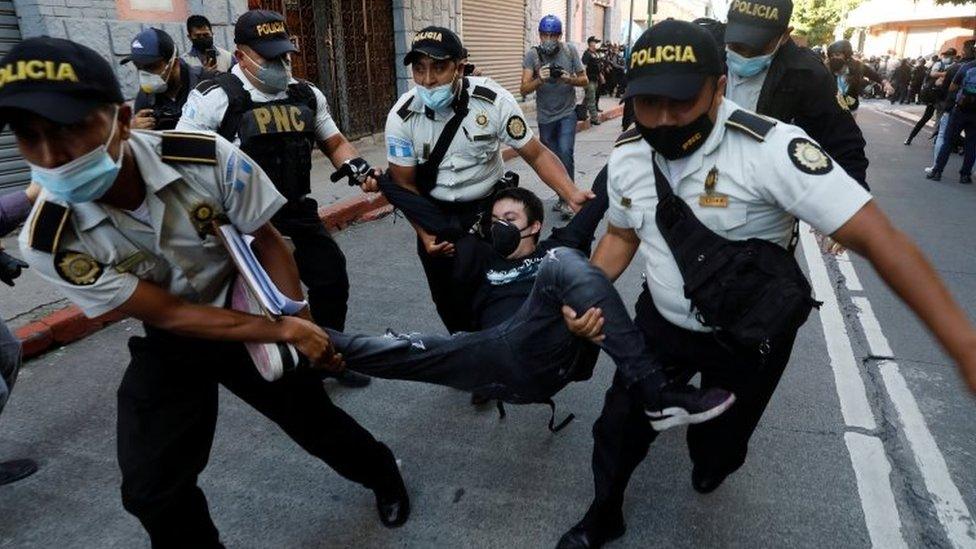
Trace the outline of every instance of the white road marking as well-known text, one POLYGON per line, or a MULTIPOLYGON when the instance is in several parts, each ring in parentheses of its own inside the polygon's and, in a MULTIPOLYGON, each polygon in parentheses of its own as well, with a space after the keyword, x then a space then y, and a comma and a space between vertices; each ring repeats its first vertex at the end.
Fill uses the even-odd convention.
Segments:
POLYGON ((803 251, 810 271, 811 282, 816 298, 824 302, 820 310, 820 316, 829 357, 842 412, 846 425, 867 430, 876 430, 876 424, 871 407, 867 399, 865 387, 857 366, 845 323, 816 240, 806 224, 802 224, 800 232, 803 251))
POLYGON ((952 480, 945 460, 927 426, 917 403, 896 363, 892 361, 882 361, 879 366, 886 389, 897 411, 902 424, 902 429, 909 443, 916 462, 931 496, 937 515, 945 530, 952 546, 958 548, 976 548, 976 525, 957 487, 952 480))
POLYGON ((839 268, 845 279, 845 284, 850 291, 859 292, 863 291, 863 287, 848 255, 846 251, 837 257, 837 263, 839 268))
POLYGON ((852 301, 858 309, 858 316, 866 337, 870 350, 872 356, 890 358, 894 356, 887 339, 884 335, 879 322, 873 311, 870 301, 865 297, 852 297, 852 301))
POLYGON ((902 536, 902 526, 890 483, 891 466, 880 439, 874 436, 851 432, 846 432, 845 441, 850 454, 872 547, 879 548, 892 549, 908 547, 902 536))

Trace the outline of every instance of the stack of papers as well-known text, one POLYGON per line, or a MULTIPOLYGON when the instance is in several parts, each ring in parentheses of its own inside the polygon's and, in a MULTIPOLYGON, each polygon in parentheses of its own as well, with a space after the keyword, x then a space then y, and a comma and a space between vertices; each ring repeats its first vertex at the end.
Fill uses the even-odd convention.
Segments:
POLYGON ((285 315, 295 315, 308 305, 306 301, 296 301, 283 294, 274 283, 258 260, 251 247, 254 238, 249 235, 243 235, 231 224, 216 225, 218 237, 222 240, 246 285, 253 295, 259 302, 267 315, 274 317, 285 315))

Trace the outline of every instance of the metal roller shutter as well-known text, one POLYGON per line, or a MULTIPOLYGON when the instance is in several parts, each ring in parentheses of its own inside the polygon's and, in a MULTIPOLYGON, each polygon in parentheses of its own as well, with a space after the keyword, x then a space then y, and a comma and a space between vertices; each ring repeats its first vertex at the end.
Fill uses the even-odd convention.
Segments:
POLYGON ((491 78, 518 97, 524 51, 524 38, 525 0, 468 0, 463 3, 462 12, 462 40, 470 55, 469 61, 480 69, 483 75, 491 78))
MULTIPOLYGON (((8 130, 0 133, 0 189, 26 185, 29 181, 29 169, 19 153, 12 133, 8 130)), ((13 2, 9 1, 0 1, 0 56, 5 55, 21 40, 21 36, 13 2)))

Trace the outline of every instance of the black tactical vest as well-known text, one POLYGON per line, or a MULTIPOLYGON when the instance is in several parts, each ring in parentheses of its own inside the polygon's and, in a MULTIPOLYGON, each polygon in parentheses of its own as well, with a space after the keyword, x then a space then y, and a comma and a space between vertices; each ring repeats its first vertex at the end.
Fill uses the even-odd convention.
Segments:
POLYGON ((290 201, 298 200, 310 193, 311 152, 315 143, 315 120, 317 105, 315 96, 309 83, 301 82, 289 86, 286 98, 263 103, 254 102, 237 76, 226 72, 213 80, 228 94, 229 104, 217 133, 232 141, 236 135, 240 140, 240 148, 261 166, 279 191, 290 201))

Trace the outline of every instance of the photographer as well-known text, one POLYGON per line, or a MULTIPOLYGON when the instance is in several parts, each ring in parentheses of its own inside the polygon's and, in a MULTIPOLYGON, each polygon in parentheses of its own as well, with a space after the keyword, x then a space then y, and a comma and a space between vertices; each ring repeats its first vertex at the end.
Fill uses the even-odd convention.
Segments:
POLYGON ((227 50, 215 46, 213 40, 213 33, 211 25, 208 19, 201 15, 191 15, 186 22, 188 37, 192 45, 190 50, 182 55, 181 59, 191 67, 201 67, 207 71, 218 72, 228 72, 235 62, 233 55, 227 50))
MULTIPOLYGON (((0 316, 0 413, 2 411, 17 377, 21 361, 20 341, 10 332, 0 316)), ((26 191, 9 193, 0 197, 0 236, 12 231, 26 219, 39 192, 39 187, 33 183, 26 191)), ((0 462, 0 485, 8 484, 25 478, 37 471, 37 464, 27 458, 0 462)), ((10 286, 14 286, 14 281, 20 274, 26 263, 5 253, 0 244, 0 281, 10 286)))
POLYGON ((200 67, 191 67, 183 60, 177 57, 174 42, 168 34, 160 29, 151 28, 138 33, 131 42, 131 54, 122 60, 122 64, 132 62, 138 70, 140 89, 135 99, 133 125, 133 129, 154 130, 171 130, 175 128, 180 118, 182 109, 190 91, 201 81, 211 79, 214 74, 200 67))

